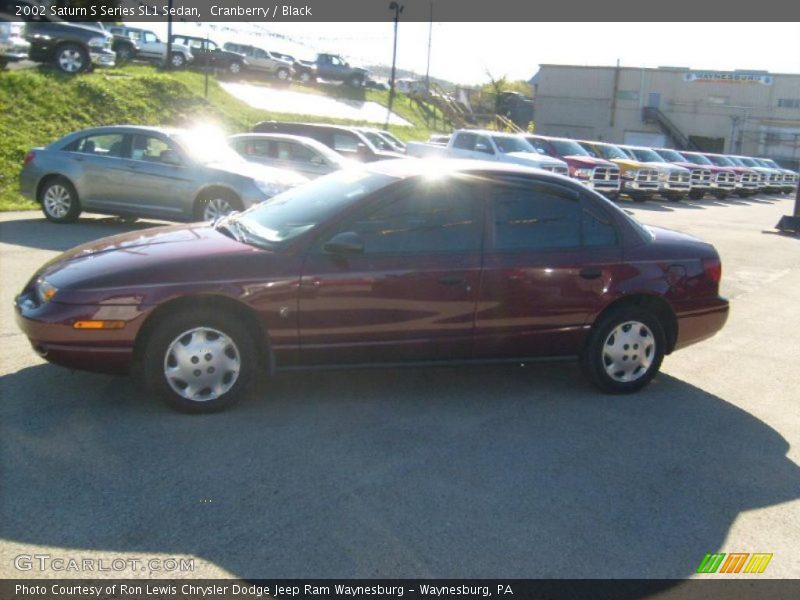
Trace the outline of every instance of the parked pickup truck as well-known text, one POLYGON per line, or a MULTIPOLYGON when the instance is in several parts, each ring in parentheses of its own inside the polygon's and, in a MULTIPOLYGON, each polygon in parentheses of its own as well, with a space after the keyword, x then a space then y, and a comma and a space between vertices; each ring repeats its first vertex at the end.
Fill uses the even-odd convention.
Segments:
POLYGON ((578 143, 571 139, 529 135, 525 135, 526 141, 543 154, 562 160, 567 163, 569 170, 569 175, 589 187, 611 198, 616 198, 620 191, 620 168, 610 161, 594 157, 578 143))
POLYGON ((450 138, 447 145, 433 143, 411 142, 407 143, 407 155, 424 158, 441 157, 464 158, 512 163, 539 168, 567 176, 569 172, 567 163, 562 160, 542 154, 532 147, 521 135, 494 131, 474 130, 456 130, 450 138))
POLYGON ((98 30, 92 26, 52 21, 40 21, 26 23, 26 38, 30 45, 29 56, 32 61, 52 64, 63 73, 74 74, 89 69, 93 66, 110 67, 115 66, 116 56, 112 48, 113 36, 107 32, 98 30))
POLYGON ((317 79, 323 79, 327 81, 339 81, 344 82, 353 87, 362 87, 369 76, 369 71, 363 68, 353 67, 339 55, 319 53, 314 61, 305 61, 299 60, 295 61, 294 66, 296 77, 303 83, 313 82, 317 79))
POLYGON ((655 196, 660 190, 659 171, 651 166, 632 158, 616 145, 594 141, 579 141, 579 144, 593 156, 615 163, 619 167, 621 175, 621 193, 626 195, 636 202, 643 202, 655 196))
MULTIPOLYGON (((653 150, 645 147, 631 146, 619 146, 622 150, 628 153, 629 157, 654 168, 659 171, 660 195, 672 201, 677 201, 687 198, 691 190, 691 171, 686 168, 667 162, 653 150)), ((730 182, 733 188, 733 177, 730 182)))

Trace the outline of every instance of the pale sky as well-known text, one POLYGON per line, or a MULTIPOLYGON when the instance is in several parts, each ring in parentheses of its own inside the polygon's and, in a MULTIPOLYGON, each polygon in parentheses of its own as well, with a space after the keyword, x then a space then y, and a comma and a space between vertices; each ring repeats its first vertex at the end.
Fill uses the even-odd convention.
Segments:
MULTIPOLYGON (((618 58, 623 66, 642 67, 672 66, 720 70, 747 69, 767 70, 774 73, 800 73, 800 23, 472 23, 434 22, 430 75, 465 84, 485 83, 487 69, 496 77, 506 75, 512 79, 530 79, 540 63, 593 65, 615 65, 618 58)), ((208 33, 217 42, 249 39, 252 44, 310 59, 317 50, 340 53, 356 64, 392 64, 392 23, 177 23, 174 32, 208 33)), ((400 21, 398 37, 398 66, 424 75, 426 67, 429 23, 405 23, 400 21)), ((163 35, 165 23, 141 24, 163 35)))

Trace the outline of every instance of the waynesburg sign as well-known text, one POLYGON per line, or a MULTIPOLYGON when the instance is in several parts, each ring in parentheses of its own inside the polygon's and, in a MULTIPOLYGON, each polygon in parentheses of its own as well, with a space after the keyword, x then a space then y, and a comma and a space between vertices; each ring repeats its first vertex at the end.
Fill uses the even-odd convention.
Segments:
POLYGON ((726 83, 739 83, 748 84, 759 83, 763 85, 772 85, 774 79, 772 75, 760 73, 734 72, 716 71, 695 71, 684 73, 684 81, 691 82, 726 83))

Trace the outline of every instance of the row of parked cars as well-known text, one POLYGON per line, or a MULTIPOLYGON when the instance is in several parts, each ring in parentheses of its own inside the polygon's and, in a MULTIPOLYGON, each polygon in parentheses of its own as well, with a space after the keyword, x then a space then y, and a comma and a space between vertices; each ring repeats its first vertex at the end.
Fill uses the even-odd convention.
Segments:
POLYGON ((67 22, 51 18, 33 20, 25 23, 12 19, 12 15, 3 12, 0 16, 0 69, 10 63, 28 59, 50 64, 64 73, 75 74, 96 67, 107 67, 133 60, 140 60, 165 64, 178 69, 189 66, 226 72, 232 76, 239 76, 246 71, 271 76, 283 81, 296 79, 307 84, 322 79, 326 81, 342 82, 354 87, 359 87, 373 83, 366 69, 352 66, 340 55, 320 52, 313 61, 300 60, 290 55, 239 42, 228 42, 221 46, 207 37, 176 34, 171 36, 171 47, 152 30, 120 24, 111 24, 100 22, 67 22))
POLYGON ((568 175, 613 199, 623 194, 638 202, 659 196, 676 201, 687 198, 700 199, 707 195, 722 199, 734 194, 743 197, 761 192, 774 193, 792 193, 798 184, 798 173, 780 167, 773 159, 613 144, 605 142, 477 130, 458 130, 450 136, 436 136, 425 143, 408 143, 408 154, 419 157, 448 156, 524 164, 568 175))
POLYGON ((45 216, 53 222, 64 223, 75 221, 83 210, 126 217, 145 217, 179 221, 213 221, 231 212, 248 208, 309 180, 357 163, 405 157, 405 145, 389 132, 371 128, 282 122, 257 123, 252 132, 224 138, 218 131, 203 128, 191 130, 124 125, 93 128, 72 133, 44 147, 33 149, 26 155, 20 177, 21 193, 41 204, 45 216))

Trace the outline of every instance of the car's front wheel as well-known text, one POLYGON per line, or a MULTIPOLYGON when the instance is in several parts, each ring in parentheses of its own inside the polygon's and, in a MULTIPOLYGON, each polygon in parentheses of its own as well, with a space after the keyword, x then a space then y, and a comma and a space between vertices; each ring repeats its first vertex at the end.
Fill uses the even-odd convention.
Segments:
POLYGON ((590 381, 601 390, 610 393, 629 393, 637 391, 647 385, 659 370, 665 351, 665 333, 660 321, 652 312, 636 307, 622 307, 608 312, 594 327, 581 357, 582 368, 590 381))
POLYGON ((246 391, 256 369, 256 346, 252 336, 242 321, 222 311, 207 309, 176 311, 158 322, 144 348, 144 372, 145 384, 171 407, 181 412, 206 413, 222 410, 240 399, 246 391))
POLYGON ((170 64, 173 68, 177 69, 181 69, 185 66, 186 62, 184 55, 179 52, 173 52, 170 58, 170 64))
POLYGON ((76 221, 81 212, 81 206, 77 193, 69 181, 62 177, 52 177, 43 184, 40 191, 39 199, 44 214, 47 219, 56 223, 70 223, 76 221))
POLYGON ((315 78, 314 77, 310 72, 306 71, 302 71, 299 76, 300 83, 301 82, 306 84, 310 83, 313 83, 315 78))
POLYGON ((289 70, 285 68, 279 68, 276 72, 276 76, 278 80, 283 81, 287 81, 289 80, 291 75, 289 70))
POLYGON ((228 67, 228 71, 231 75, 236 76, 240 75, 243 67, 242 63, 236 61, 232 61, 228 67))

